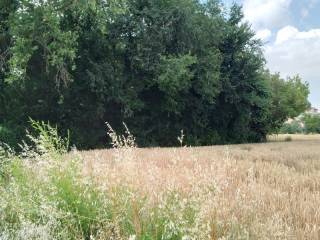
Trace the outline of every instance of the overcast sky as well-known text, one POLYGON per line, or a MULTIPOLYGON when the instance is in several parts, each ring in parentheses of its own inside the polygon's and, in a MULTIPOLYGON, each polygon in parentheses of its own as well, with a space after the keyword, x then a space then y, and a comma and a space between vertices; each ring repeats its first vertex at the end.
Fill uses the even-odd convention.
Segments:
POLYGON ((320 109, 320 0, 227 0, 222 0, 229 6, 232 2, 242 3, 246 21, 249 21, 256 32, 258 37, 262 39, 265 44, 265 56, 267 60, 267 66, 273 72, 280 72, 283 77, 290 75, 299 74, 305 81, 309 82, 311 93, 309 99, 312 105, 320 109))

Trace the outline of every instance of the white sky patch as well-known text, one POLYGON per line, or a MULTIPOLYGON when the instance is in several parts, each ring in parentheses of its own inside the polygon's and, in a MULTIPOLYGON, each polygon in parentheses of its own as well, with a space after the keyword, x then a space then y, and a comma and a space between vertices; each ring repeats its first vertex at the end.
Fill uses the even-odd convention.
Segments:
POLYGON ((272 34, 271 30, 267 29, 262 29, 264 30, 260 30, 256 31, 256 38, 263 40, 261 41, 265 41, 269 40, 272 35, 272 34))
POLYGON ((320 108, 320 28, 311 29, 307 31, 301 31, 291 24, 298 18, 305 19, 309 18, 312 13, 312 9, 320 2, 320 0, 303 0, 301 8, 296 17, 292 7, 294 2, 302 0, 242 0, 245 20, 248 21, 256 32, 256 37, 267 43, 265 46, 265 55, 267 62, 267 67, 273 72, 279 72, 283 78, 299 74, 303 80, 309 82, 311 91, 309 99, 314 107, 320 108))
POLYGON ((272 72, 279 72, 284 77, 299 74, 302 78, 310 83, 311 94, 310 99, 315 106, 319 108, 320 106, 320 33, 320 29, 312 29, 308 31, 300 31, 292 26, 286 26, 278 31, 275 43, 270 44, 265 47, 265 55, 268 67, 272 72))
POLYGON ((271 29, 275 28, 282 27, 288 23, 290 18, 290 12, 289 10, 292 0, 243 0, 243 8, 245 16, 245 19, 251 23, 254 29, 258 30, 267 28, 271 29))
POLYGON ((276 39, 276 42, 275 42, 277 45, 282 43, 288 40, 293 38, 299 34, 299 30, 294 27, 290 26, 286 26, 278 31, 276 39))

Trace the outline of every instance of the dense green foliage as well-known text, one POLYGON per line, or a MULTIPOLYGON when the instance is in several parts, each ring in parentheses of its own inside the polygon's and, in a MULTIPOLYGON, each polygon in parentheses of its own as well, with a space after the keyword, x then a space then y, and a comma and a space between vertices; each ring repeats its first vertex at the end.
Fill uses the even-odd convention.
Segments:
POLYGON ((289 122, 285 122, 281 128, 279 133, 285 133, 292 134, 299 133, 312 134, 316 134, 320 133, 320 114, 314 113, 307 113, 301 115, 293 120, 289 122))
POLYGON ((187 143, 196 145, 263 141, 268 132, 278 129, 287 118, 300 114, 307 106, 308 86, 295 77, 286 81, 265 71, 265 63, 261 49, 261 44, 248 24, 243 22, 241 7, 234 5, 228 12, 222 11, 219 1, 173 0, 154 0, 74 1, 68 0, 26 1, 4 0, 0 2, 0 139, 18 139, 28 124, 28 118, 50 121, 65 130, 70 129, 72 142, 83 148, 102 146, 106 140, 105 121, 117 129, 121 127, 121 122, 126 122, 136 137, 139 145, 178 145, 177 136, 183 128, 187 143))
POLYGON ((271 110, 271 114, 270 118, 272 121, 271 126, 273 130, 278 130, 282 125, 288 118, 295 118, 309 108, 310 104, 307 99, 309 93, 309 89, 308 84, 303 82, 299 76, 289 77, 286 81, 282 79, 278 74, 271 74, 267 73, 267 77, 271 85, 272 101, 271 110))
POLYGON ((282 134, 296 134, 301 133, 301 134, 305 132, 305 129, 302 122, 297 120, 295 120, 289 123, 288 122, 284 123, 282 127, 281 127, 279 132, 282 134))
POLYGON ((320 133, 320 115, 318 114, 307 114, 304 116, 305 132, 308 133, 320 133))

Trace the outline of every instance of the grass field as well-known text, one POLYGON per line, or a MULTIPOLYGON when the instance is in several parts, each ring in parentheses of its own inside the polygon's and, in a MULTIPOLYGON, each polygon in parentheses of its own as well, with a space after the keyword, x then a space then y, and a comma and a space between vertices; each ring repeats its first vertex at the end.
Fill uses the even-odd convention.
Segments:
POLYGON ((287 139, 296 141, 312 141, 312 140, 316 141, 320 140, 320 134, 284 134, 280 134, 278 135, 272 135, 268 136, 268 141, 271 142, 282 142, 287 140, 287 139))
MULTIPOLYGON (((230 239, 320 239, 320 135, 291 135, 290 142, 283 142, 289 135, 271 136, 270 140, 277 141, 263 144, 253 144, 191 148, 139 149, 124 152, 122 157, 114 150, 102 150, 85 152, 81 153, 85 161, 84 174, 94 176, 97 183, 105 187, 107 191, 119 185, 125 185, 141 196, 148 196, 152 203, 158 203, 167 192, 177 191, 187 199, 198 202, 201 218, 206 219, 211 219, 211 239, 225 238, 230 239)), ((136 217, 138 222, 143 219, 143 214, 136 217)), ((135 230, 139 232, 139 227, 135 230)))
POLYGON ((127 144, 115 144, 115 149, 87 151, 83 152, 76 151, 66 154, 59 148, 54 148, 61 139, 48 140, 46 135, 37 140, 37 152, 28 150, 21 157, 5 155, 12 160, 4 166, 5 171, 0 172, 0 193, 0 239, 126 239, 147 240, 236 239, 320 239, 320 135, 309 136, 295 135, 288 142, 287 136, 279 136, 271 142, 262 144, 250 144, 226 146, 140 149, 133 146, 133 139, 124 142, 127 144))

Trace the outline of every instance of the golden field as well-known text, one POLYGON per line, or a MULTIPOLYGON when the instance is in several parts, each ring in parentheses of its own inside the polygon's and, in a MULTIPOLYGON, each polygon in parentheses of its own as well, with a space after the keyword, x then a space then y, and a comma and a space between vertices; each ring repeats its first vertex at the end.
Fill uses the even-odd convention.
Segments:
POLYGON ((192 203, 198 209, 196 219, 194 223, 194 235, 199 237, 192 239, 320 239, 320 135, 291 135, 290 141, 286 142, 287 136, 271 136, 268 143, 204 147, 160 148, 143 149, 126 147, 107 150, 97 150, 78 153, 83 161, 83 173, 86 177, 90 176, 101 190, 112 193, 114 189, 124 187, 131 190, 130 200, 135 209, 133 213, 134 239, 140 239, 139 234, 143 231, 142 227, 149 210, 156 206, 160 206, 169 193, 176 193, 182 196, 177 211, 173 209, 172 226, 178 228, 179 224, 185 217, 180 215, 185 202, 192 203), (147 199, 143 204, 139 203, 138 199, 147 199))
POLYGON ((75 149, 70 152, 65 140, 59 137, 56 129, 46 127, 38 138, 32 138, 34 146, 25 145, 22 153, 18 154, 0 147, 0 240, 42 239, 47 240, 82 239, 99 240, 272 240, 320 240, 320 135, 309 135, 271 136, 268 143, 202 147, 158 148, 141 149, 135 146, 133 137, 127 129, 125 136, 119 136, 111 129, 108 133, 112 140, 113 148, 105 150, 79 151, 75 149))

